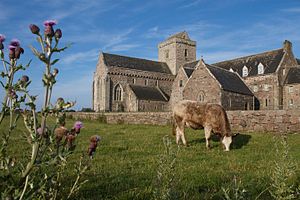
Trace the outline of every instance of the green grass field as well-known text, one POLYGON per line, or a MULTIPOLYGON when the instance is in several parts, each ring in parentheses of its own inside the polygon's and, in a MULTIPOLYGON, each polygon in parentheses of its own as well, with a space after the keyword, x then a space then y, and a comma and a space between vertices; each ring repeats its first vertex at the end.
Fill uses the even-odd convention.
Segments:
MULTIPOLYGON (((168 134, 172 140, 172 148, 176 150, 175 137, 171 136, 171 126, 133 125, 109 125, 94 121, 83 121, 85 127, 75 141, 77 146, 72 156, 71 163, 75 162, 83 152, 87 151, 90 136, 96 134, 101 136, 102 140, 92 161, 92 166, 85 178, 90 179, 81 189, 77 199, 150 199, 153 195, 153 187, 155 187, 159 159, 164 151, 163 137, 168 134)), ((234 188, 234 178, 239 183, 239 187, 245 189, 248 197, 253 200, 270 185, 270 177, 274 163, 277 158, 274 142, 282 138, 268 133, 242 133, 235 138, 230 152, 223 151, 217 138, 212 138, 212 150, 206 150, 203 131, 194 131, 186 128, 186 137, 190 147, 180 147, 176 158, 174 186, 178 199, 223 199, 222 188, 234 188)), ((10 146, 10 151, 14 152, 18 160, 30 155, 29 147, 22 137, 22 127, 20 126, 14 131, 12 140, 14 145, 10 146)), ((300 134, 288 134, 289 154, 299 167, 300 161, 300 134)), ((258 199, 272 199, 267 190, 258 199)), ((67 173, 70 179, 75 176, 70 168, 67 173)), ((69 120, 66 126, 70 129, 74 121, 69 120)), ((297 181, 300 182, 300 174, 297 170, 297 181)))

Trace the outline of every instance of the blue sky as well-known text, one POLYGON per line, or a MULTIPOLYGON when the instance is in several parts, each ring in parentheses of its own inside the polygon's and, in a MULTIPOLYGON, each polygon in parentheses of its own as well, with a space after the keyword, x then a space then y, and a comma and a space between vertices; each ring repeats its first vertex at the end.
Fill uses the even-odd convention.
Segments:
MULTIPOLYGON (((293 44, 294 54, 300 58, 300 0, 192 0, 188 1, 182 0, 153 0, 149 1, 137 0, 35 0, 28 1, 19 0, 0 0, 0 34, 6 35, 6 45, 12 38, 18 38, 25 49, 25 53, 20 62, 25 63, 33 59, 30 69, 26 72, 33 82, 30 88, 31 94, 39 95, 38 100, 40 106, 42 99, 42 91, 41 75, 44 69, 40 62, 37 62, 28 45, 36 45, 35 38, 28 29, 29 24, 33 23, 43 27, 42 22, 48 19, 54 19, 59 22, 54 28, 61 28, 63 33, 62 44, 74 43, 71 48, 59 55, 60 61, 56 64, 60 71, 54 91, 53 103, 57 97, 63 97, 68 100, 77 100, 76 110, 85 107, 91 107, 92 101, 92 78, 100 51, 149 59, 157 61, 157 44, 173 34, 184 30, 188 32, 191 39, 197 41, 197 60, 202 56, 207 63, 211 63, 246 55, 253 54, 274 49, 281 48, 284 40, 288 38, 293 44)), ((0 97, 2 100, 4 91, 0 88, 0 97)), ((20 76, 26 74, 22 72, 20 76)))

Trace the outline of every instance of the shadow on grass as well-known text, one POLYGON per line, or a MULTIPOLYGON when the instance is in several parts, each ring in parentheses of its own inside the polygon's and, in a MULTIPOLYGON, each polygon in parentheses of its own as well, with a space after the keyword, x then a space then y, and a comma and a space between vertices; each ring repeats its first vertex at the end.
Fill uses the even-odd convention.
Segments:
POLYGON ((241 134, 239 134, 233 138, 233 139, 232 146, 231 144, 232 149, 239 149, 248 144, 252 136, 251 135, 243 134, 239 133, 241 134))
MULTIPOLYGON (((251 138, 251 135, 243 134, 239 133, 241 134, 239 134, 233 138, 233 143, 232 141, 231 148, 234 149, 239 149, 248 144, 251 138)), ((198 138, 200 139, 195 139, 188 142, 189 145, 194 145, 200 143, 204 143, 206 142, 205 138, 198 138)), ((211 141, 215 142, 219 142, 220 141, 220 137, 217 135, 212 135, 211 137, 211 141)))

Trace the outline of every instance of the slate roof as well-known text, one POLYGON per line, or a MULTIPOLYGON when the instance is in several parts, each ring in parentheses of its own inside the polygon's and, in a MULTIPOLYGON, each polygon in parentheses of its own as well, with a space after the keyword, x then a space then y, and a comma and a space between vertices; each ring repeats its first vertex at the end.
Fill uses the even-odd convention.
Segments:
POLYGON ((170 74, 172 74, 167 64, 163 62, 159 62, 150 60, 143 59, 130 57, 113 54, 105 53, 103 53, 104 61, 107 66, 112 67, 120 67, 138 70, 144 71, 155 72, 170 74))
POLYGON ((169 97, 161 90, 157 87, 142 86, 136 85, 130 85, 130 87, 134 93, 136 95, 137 99, 142 100, 161 101, 165 101, 166 103, 169 99, 169 97))
POLYGON ((285 81, 285 84, 296 84, 300 83, 300 68, 291 68, 288 73, 285 81))
POLYGON ((274 73, 277 69, 280 62, 281 61, 284 54, 284 50, 282 48, 276 50, 265 52, 258 54, 242 57, 231 60, 224 61, 212 64, 214 65, 228 70, 231 68, 241 76, 242 76, 242 67, 247 66, 249 72, 248 76, 254 76, 258 74, 258 70, 257 67, 259 63, 262 63, 264 67, 264 74, 274 73))
POLYGON ((222 87, 222 89, 228 91, 242 94, 249 95, 253 96, 253 94, 250 90, 242 80, 235 72, 231 72, 227 70, 220 68, 219 67, 206 64, 206 65, 209 70, 217 80, 220 84, 222 87))
POLYGON ((185 72, 188 77, 189 78, 193 72, 196 66, 199 61, 200 60, 196 61, 184 64, 183 68, 185 72))

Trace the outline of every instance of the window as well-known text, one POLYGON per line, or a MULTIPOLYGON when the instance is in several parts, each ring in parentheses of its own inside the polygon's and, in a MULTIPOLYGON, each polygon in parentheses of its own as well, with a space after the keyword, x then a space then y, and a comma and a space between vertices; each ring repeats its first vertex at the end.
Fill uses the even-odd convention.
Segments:
POLYGON ((114 100, 117 101, 122 101, 122 89, 120 84, 116 85, 114 92, 114 100))
POLYGON ((259 63, 258 68, 258 74, 264 74, 264 65, 261 63, 259 63))
POLYGON ((144 81, 145 85, 148 85, 148 79, 144 79, 146 80, 144 81))
POLYGON ((187 57, 188 55, 188 50, 186 48, 184 51, 184 56, 187 57))
POLYGON ((268 99, 265 99, 265 105, 267 108, 268 104, 268 99))
POLYGON ((288 89, 289 94, 290 93, 293 93, 294 89, 293 90, 293 86, 290 86, 288 89))
POLYGON ((293 99, 290 99, 289 101, 289 105, 293 105, 293 99))
POLYGON ((166 50, 165 53, 165 58, 168 59, 169 57, 169 50, 166 50))
POLYGON ((198 101, 203 102, 204 102, 205 98, 204 92, 200 92, 198 96, 198 101))
POLYGON ((248 69, 245 65, 242 70, 242 77, 247 77, 248 75, 248 69))
POLYGON ((183 87, 183 80, 180 80, 179 83, 179 87, 183 87))
POLYGON ((132 80, 133 85, 134 84, 136 83, 136 79, 134 77, 132 80))

